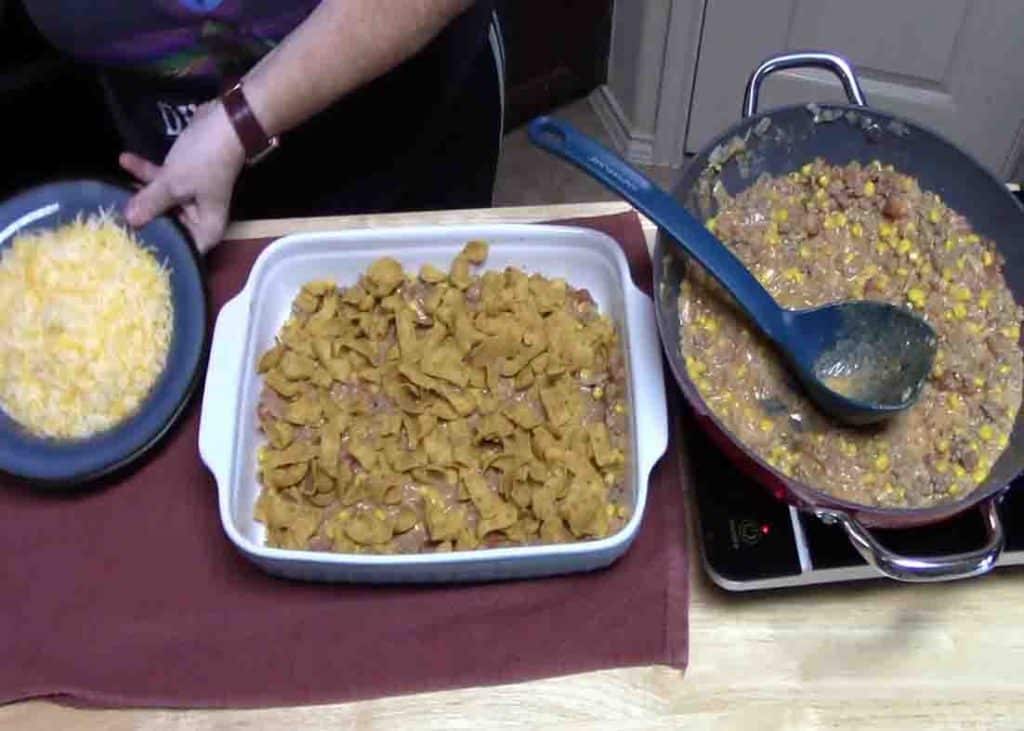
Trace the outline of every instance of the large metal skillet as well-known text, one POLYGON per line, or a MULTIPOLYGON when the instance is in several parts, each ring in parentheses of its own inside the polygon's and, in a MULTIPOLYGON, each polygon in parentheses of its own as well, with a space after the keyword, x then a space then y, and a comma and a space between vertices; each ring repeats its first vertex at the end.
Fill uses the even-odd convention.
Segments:
MULTIPOLYGON (((722 134, 690 161, 673 191, 676 200, 703 220, 717 212, 709 189, 718 181, 733 195, 751 185, 760 175, 783 175, 818 157, 840 166, 856 159, 865 165, 876 159, 918 179, 922 188, 938 193, 951 208, 966 216, 976 231, 993 240, 1006 260, 1005 275, 1018 303, 1024 302, 1024 210, 1001 181, 957 146, 912 122, 868 107, 852 67, 839 56, 819 51, 777 55, 762 62, 750 77, 745 95, 742 120, 722 134), (816 66, 831 71, 840 79, 850 102, 846 105, 810 104, 758 112, 758 95, 764 79, 777 70, 816 66)), ((660 230, 654 251, 655 302, 661 339, 675 378, 701 424, 734 462, 778 497, 830 523, 840 523, 860 555, 883 574, 902 581, 931 581, 964 578, 984 573, 996 563, 1005 541, 996 506, 1010 482, 1024 469, 1024 427, 1019 413, 1007 448, 994 465, 988 477, 976 489, 955 502, 921 509, 892 509, 846 502, 780 473, 735 440, 713 414, 689 378, 680 345, 677 304, 680 284, 688 261, 660 230), (986 543, 976 550, 947 556, 904 556, 887 549, 870 528, 904 528, 938 523, 971 508, 980 510, 986 527, 986 543)))

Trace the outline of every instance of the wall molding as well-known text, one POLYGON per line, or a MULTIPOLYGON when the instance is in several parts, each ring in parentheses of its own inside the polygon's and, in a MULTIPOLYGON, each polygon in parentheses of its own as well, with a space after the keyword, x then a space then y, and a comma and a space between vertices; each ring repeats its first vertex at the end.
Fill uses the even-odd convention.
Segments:
POLYGON ((622 109, 614 93, 608 85, 602 85, 589 94, 589 102, 609 136, 615 149, 628 161, 638 164, 653 164, 654 156, 654 136, 635 129, 622 109))
POLYGON ((706 10, 707 0, 633 0, 615 4, 607 83, 591 94, 591 103, 619 151, 633 163, 678 166, 683 163, 691 100, 706 10))

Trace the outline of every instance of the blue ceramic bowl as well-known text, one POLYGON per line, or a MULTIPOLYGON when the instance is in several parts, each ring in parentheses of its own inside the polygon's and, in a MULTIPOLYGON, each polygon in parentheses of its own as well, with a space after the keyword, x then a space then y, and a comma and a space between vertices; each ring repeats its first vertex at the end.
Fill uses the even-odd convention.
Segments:
MULTIPOLYGON (((166 367, 136 413, 113 428, 89 438, 77 440, 45 439, 30 433, 0 410, 0 470, 36 487, 68 487, 86 483, 130 464, 154 446, 179 418, 195 388, 207 345, 208 304, 198 253, 186 230, 169 217, 160 217, 137 231, 138 239, 168 265, 174 310, 172 335, 166 367)), ((0 203, 0 251, 10 246, 16 234, 44 228, 53 228, 73 220, 79 214, 88 215, 104 210, 119 213, 133 192, 108 182, 82 179, 49 183, 26 191, 0 203)))

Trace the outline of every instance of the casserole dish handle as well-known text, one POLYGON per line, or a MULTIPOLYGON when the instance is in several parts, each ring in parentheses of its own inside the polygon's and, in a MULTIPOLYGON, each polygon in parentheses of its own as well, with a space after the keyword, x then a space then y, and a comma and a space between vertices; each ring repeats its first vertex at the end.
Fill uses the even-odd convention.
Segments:
POLYGON ((986 543, 980 548, 972 551, 942 556, 903 556, 885 547, 855 517, 844 511, 832 509, 815 509, 815 515, 827 524, 841 523, 850 542, 867 563, 889 578, 906 582, 923 582, 942 581, 974 577, 988 572, 995 564, 1004 548, 1005 538, 1002 523, 998 513, 998 503, 1003 495, 997 494, 978 505, 985 523, 986 543))
POLYGON ((229 483, 229 470, 234 449, 237 403, 243 352, 245 345, 245 322, 248 312, 249 296, 244 292, 225 304, 218 315, 213 336, 201 410, 199 434, 199 450, 203 461, 213 474, 218 485, 225 486, 229 483))
POLYGON ((821 68, 833 72, 840 80, 851 104, 859 106, 868 106, 855 73, 849 63, 842 57, 831 53, 819 51, 803 51, 774 55, 761 62, 751 75, 746 88, 743 105, 743 117, 748 118, 757 114, 760 88, 765 79, 775 71, 798 68, 821 68))
POLYGON ((668 436, 668 422, 664 370, 660 356, 661 350, 652 300, 630 283, 626 288, 626 296, 630 301, 627 313, 630 338, 629 347, 631 352, 642 354, 635 361, 636 368, 635 379, 637 386, 634 396, 634 404, 643 404, 643 409, 634 407, 638 474, 642 484, 646 484, 654 466, 666 451, 668 436), (646 416, 641 422, 636 416, 642 413, 646 416))

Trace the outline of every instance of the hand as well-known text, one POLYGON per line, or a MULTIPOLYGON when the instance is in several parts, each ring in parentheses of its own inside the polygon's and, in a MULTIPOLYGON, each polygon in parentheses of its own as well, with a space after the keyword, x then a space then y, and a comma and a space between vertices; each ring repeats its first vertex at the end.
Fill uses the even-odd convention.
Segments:
POLYGON ((130 225, 137 228, 175 207, 180 207, 179 219, 191 233, 200 251, 204 253, 220 241, 227 223, 230 204, 235 183, 245 161, 244 151, 220 103, 216 101, 200 106, 190 123, 172 146, 161 166, 132 153, 125 152, 120 155, 119 164, 145 186, 128 201, 124 215, 130 225))

